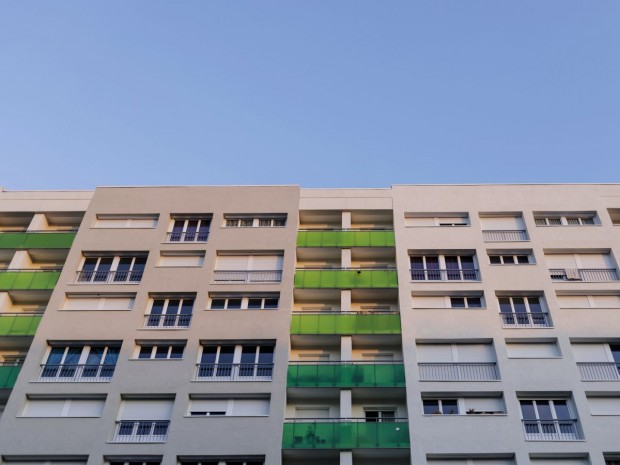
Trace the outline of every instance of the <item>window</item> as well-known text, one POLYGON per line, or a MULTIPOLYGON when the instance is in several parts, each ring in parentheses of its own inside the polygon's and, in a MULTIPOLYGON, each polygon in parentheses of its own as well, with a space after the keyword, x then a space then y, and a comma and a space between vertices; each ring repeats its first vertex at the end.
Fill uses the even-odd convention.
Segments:
POLYGON ((216 457, 205 457, 195 458, 191 457, 179 459, 180 465, 264 465, 264 457, 257 457, 249 458, 245 456, 229 457, 223 458, 218 456, 216 457))
POLYGON ((178 252, 173 252, 168 251, 164 252, 161 252, 158 264, 159 267, 200 267, 204 264, 205 253, 204 251, 190 252, 192 251, 178 252))
POLYGON ((532 456, 535 454, 530 454, 530 464, 533 465, 590 465, 590 461, 587 456, 587 454, 582 454, 568 455, 565 453, 558 453, 557 456, 549 456, 545 453, 546 457, 532 456))
POLYGON ((172 219, 167 237, 167 242, 174 243, 179 243, 187 242, 194 243, 198 242, 202 243, 207 241, 209 234, 211 219, 211 215, 197 216, 180 216, 174 215, 172 219))
POLYGON ((425 294, 412 294, 413 309, 434 309, 438 308, 469 309, 484 308, 485 304, 482 293, 478 292, 469 293, 443 295, 425 294))
POLYGON ((411 271, 411 276, 413 281, 479 281, 479 274, 476 265, 474 255, 414 255, 410 257, 411 271))
POLYGON ((571 342, 572 349, 580 372, 582 381, 620 381, 620 345, 606 342, 592 343, 571 342))
POLYGON ((534 212, 534 218, 536 226, 542 227, 557 226, 589 226, 598 224, 596 216, 596 212, 576 212, 570 213, 534 212))
POLYGON ((602 282, 617 281, 618 279, 615 262, 609 251, 610 250, 606 250, 599 253, 561 253, 545 251, 545 257, 549 267, 550 278, 554 281, 569 281, 602 282))
POLYGON ((286 227, 287 214, 262 215, 242 214, 238 215, 226 214, 224 216, 225 221, 224 226, 230 228, 241 227, 239 228, 248 227, 286 227))
POLYGON ((150 329, 184 329, 189 328, 192 316, 195 295, 181 295, 169 298, 152 296, 150 312, 145 317, 145 328, 150 329))
POLYGON ((509 358, 557 358, 562 357, 557 343, 557 339, 538 340, 534 339, 506 339, 506 347, 509 358))
POLYGON ((465 212, 463 213, 405 213, 405 227, 450 227, 469 226, 469 214, 465 212))
POLYGON ((277 283, 281 282, 283 257, 282 252, 276 252, 256 254, 236 254, 220 252, 217 257, 216 266, 214 273, 214 283, 221 284, 235 284, 246 283, 250 284, 259 283, 277 283))
POLYGON ((196 380, 207 381, 270 381, 272 377, 274 352, 275 346, 271 344, 254 344, 248 343, 235 345, 204 345, 197 371, 196 380))
POLYGON ((269 416, 270 398, 191 398, 188 412, 189 416, 269 416))
POLYGON ((135 302, 135 293, 129 294, 87 294, 67 293, 65 300, 62 306, 62 310, 103 310, 107 311, 122 310, 132 310, 135 302))
POLYGON ((25 406, 22 416, 27 417, 100 417, 105 403, 105 398, 84 399, 82 398, 66 398, 61 399, 55 398, 40 398, 29 398, 25 406))
POLYGON ((613 225, 616 226, 620 225, 620 208, 610 208, 607 210, 613 225))
POLYGON ((117 256, 86 256, 83 261, 82 266, 78 274, 77 283, 84 284, 90 283, 95 284, 135 284, 140 282, 142 278, 147 258, 146 254, 135 255, 117 256))
POLYGON ((139 399, 122 400, 120 409, 113 442, 141 443, 166 442, 174 399, 151 399, 147 400, 139 399))
POLYGON ((161 456, 144 457, 142 456, 134 458, 127 458, 124 456, 119 458, 113 457, 105 457, 107 465, 161 465, 161 456))
POLYGON ((247 309, 251 310, 268 309, 277 309, 279 302, 279 293, 261 294, 224 294, 210 293, 210 304, 209 309, 214 310, 230 310, 247 309))
POLYGON ((157 359, 162 359, 166 360, 175 359, 182 359, 185 346, 185 344, 178 343, 172 344, 156 344, 143 343, 139 344, 138 359, 148 359, 152 360, 157 359))
POLYGON ((458 399, 424 399, 423 402, 424 415, 437 414, 447 415, 450 414, 459 414, 458 403, 458 399))
POLYGON ((526 440, 574 440, 581 439, 581 434, 577 424, 576 415, 573 413, 572 408, 567 399, 520 399, 521 414, 524 427, 526 440))
POLYGON ((396 409, 392 408, 388 409, 381 408, 379 409, 364 409, 366 422, 394 422, 396 418, 396 409))
POLYGON ((98 214, 94 226, 95 228, 116 229, 120 228, 145 229, 152 229, 157 227, 159 216, 159 214, 98 214))
POLYGON ((499 379, 499 374, 496 367, 495 354, 492 344, 488 343, 457 343, 453 344, 437 343, 418 343, 416 346, 419 363, 420 381, 490 381, 499 379))
POLYGON ((537 296, 516 296, 512 297, 498 297, 499 306, 503 325, 506 327, 551 327, 551 320, 546 309, 544 308, 542 298, 537 296))
POLYGON ((616 395, 604 395, 606 396, 587 394, 587 399, 589 406, 591 415, 600 416, 620 416, 620 396, 616 395))
POLYGON ((118 346, 78 345, 71 346, 61 345, 50 347, 46 360, 40 372, 39 381, 82 382, 110 381, 114 372, 120 349, 120 343, 118 346))
POLYGON ((87 465, 88 456, 69 456, 63 455, 61 459, 56 456, 50 457, 33 456, 37 458, 35 460, 31 454, 25 457, 10 456, 10 460, 7 456, 3 456, 3 464, 8 465, 87 465))
POLYGON ((521 213, 480 213, 480 219, 484 242, 515 242, 528 241, 529 237, 526 230, 521 213))
POLYGON ((620 294, 615 293, 595 294, 586 294, 558 293, 557 297, 560 308, 567 309, 586 309, 590 308, 611 309, 620 309, 620 294))
POLYGON ((485 393, 485 395, 479 395, 473 393, 466 396, 452 397, 437 397, 432 393, 423 393, 423 409, 425 415, 492 415, 505 414, 506 410, 501 393, 485 393))
POLYGON ((533 254, 529 251, 524 251, 520 253, 518 252, 513 253, 509 252, 501 252, 493 253, 489 252, 489 256, 490 264, 495 265, 515 265, 534 264, 533 254))
POLYGON ((427 457, 427 464, 430 465, 514 465, 515 463, 513 455, 508 456, 504 454, 501 457, 496 454, 485 454, 473 457, 469 455, 462 457, 450 457, 448 458, 440 457, 435 458, 429 455, 427 457))

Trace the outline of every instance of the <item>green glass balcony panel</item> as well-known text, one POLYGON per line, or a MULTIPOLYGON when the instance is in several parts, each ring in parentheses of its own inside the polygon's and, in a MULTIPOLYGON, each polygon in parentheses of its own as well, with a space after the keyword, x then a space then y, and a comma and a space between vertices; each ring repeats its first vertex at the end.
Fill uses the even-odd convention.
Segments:
POLYGON ((39 314, 0 314, 0 336, 33 336, 43 316, 39 314))
POLYGON ((21 365, 4 365, 0 364, 0 389, 12 389, 14 386, 18 376, 21 369, 21 365))
POLYGON ((28 270, 12 271, 2 270, 0 273, 0 290, 53 290, 60 276, 60 271, 52 271, 28 270))
POLYGON ((0 234, 0 249, 70 249, 76 234, 75 232, 6 232, 0 234))
POLYGON ((326 364, 314 363, 290 364, 288 368, 287 387, 405 387, 404 365, 399 363, 354 363, 332 363, 326 364))
POLYGON ((300 247, 395 247, 395 241, 394 231, 390 230, 318 230, 314 231, 298 231, 297 246, 300 247))
POLYGON ((342 334, 346 335, 361 334, 401 334, 401 328, 400 315, 395 313, 297 313, 292 315, 291 334, 342 334))
POLYGON ((357 288, 398 288, 397 274, 396 270, 381 269, 328 269, 322 270, 302 269, 298 269, 295 273, 294 283, 296 288, 342 288, 346 289, 357 288))
POLYGON ((410 444, 408 423, 404 421, 380 422, 352 421, 319 421, 308 421, 288 422, 284 423, 283 442, 283 449, 341 449, 380 448, 409 448, 410 444))

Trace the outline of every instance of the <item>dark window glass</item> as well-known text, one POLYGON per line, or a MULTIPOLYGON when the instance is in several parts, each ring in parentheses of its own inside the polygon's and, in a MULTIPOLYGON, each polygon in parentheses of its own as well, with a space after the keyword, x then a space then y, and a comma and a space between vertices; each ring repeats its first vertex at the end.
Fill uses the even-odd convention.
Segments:
POLYGON ((248 309, 260 309, 262 306, 263 299, 261 298, 251 298, 249 299, 248 300, 248 309))
POLYGON ((447 415, 448 414, 458 414, 458 407, 457 400, 455 399, 452 399, 448 400, 442 400, 442 410, 443 414, 447 415))
POLYGON ((482 307, 481 298, 479 297, 469 297, 468 300, 468 306, 471 307, 481 308, 482 307))
POLYGON ((269 309, 279 308, 278 307, 278 298, 266 298, 265 301, 264 308, 269 309))
POLYGON ((184 350, 184 346, 172 346, 172 348, 170 354, 170 358, 173 359, 178 359, 182 358, 184 350))
POLYGON ((141 346, 138 358, 141 359, 147 359, 151 357, 153 346, 141 346))
POLYGON ((169 346, 158 346, 156 349, 155 358, 158 359, 164 359, 168 358, 168 356, 169 346))
POLYGON ((211 304, 211 309, 224 309, 225 307, 226 299, 212 299, 211 304))
POLYGON ((465 298, 461 297, 451 297, 451 307, 454 308, 465 308, 465 298))
POLYGON ((500 256, 495 255, 491 255, 490 258, 490 263, 493 264, 502 264, 500 256))
POLYGON ((227 308, 230 309, 240 309, 241 307, 242 299, 240 298, 235 298, 233 299, 228 299, 228 303, 227 308))
POLYGON ((527 255, 519 255, 515 258, 517 258, 517 262, 520 264, 529 264, 529 256, 527 255))
POLYGON ((424 400, 423 402, 424 414, 438 414, 440 413, 439 406, 439 401, 437 400, 424 400))

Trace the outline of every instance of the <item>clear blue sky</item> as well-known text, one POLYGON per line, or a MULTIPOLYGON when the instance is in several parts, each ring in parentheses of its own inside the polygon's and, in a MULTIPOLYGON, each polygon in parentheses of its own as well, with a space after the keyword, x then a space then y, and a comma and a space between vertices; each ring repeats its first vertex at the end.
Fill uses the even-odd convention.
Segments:
POLYGON ((544 182, 620 182, 620 0, 371 0, 133 1, 50 1, 2 0, 0 12, 0 185, 10 189, 76 189, 107 185, 192 184, 300 184, 305 187, 384 187, 400 183, 544 182))

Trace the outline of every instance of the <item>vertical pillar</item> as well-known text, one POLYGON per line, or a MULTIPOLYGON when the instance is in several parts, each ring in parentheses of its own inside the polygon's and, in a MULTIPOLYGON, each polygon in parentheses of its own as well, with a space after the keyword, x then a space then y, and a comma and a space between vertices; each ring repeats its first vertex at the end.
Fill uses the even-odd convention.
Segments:
POLYGON ((341 290, 341 294, 340 311, 344 313, 345 312, 350 312, 351 310, 351 290, 341 290))
POLYGON ((341 252, 341 267, 344 268, 349 268, 351 267, 352 259, 351 249, 342 249, 341 252))
POLYGON ((343 362, 348 362, 352 361, 352 336, 341 336, 341 349, 340 360, 343 362))
POLYGON ((45 214, 39 213, 35 213, 27 229, 29 231, 41 231, 49 229, 49 225, 45 214))
POLYGON ((352 391, 350 390, 344 389, 340 391, 340 418, 352 418, 352 391))
POLYGON ((342 229, 350 229, 351 227, 351 212, 349 211, 343 211, 342 214, 342 229))
POLYGON ((353 465, 352 452, 353 451, 341 451, 340 454, 340 465, 353 465))
POLYGON ((33 264, 27 251, 25 250, 17 250, 14 254, 12 259, 8 267, 9 270, 28 269, 34 268, 33 264))

